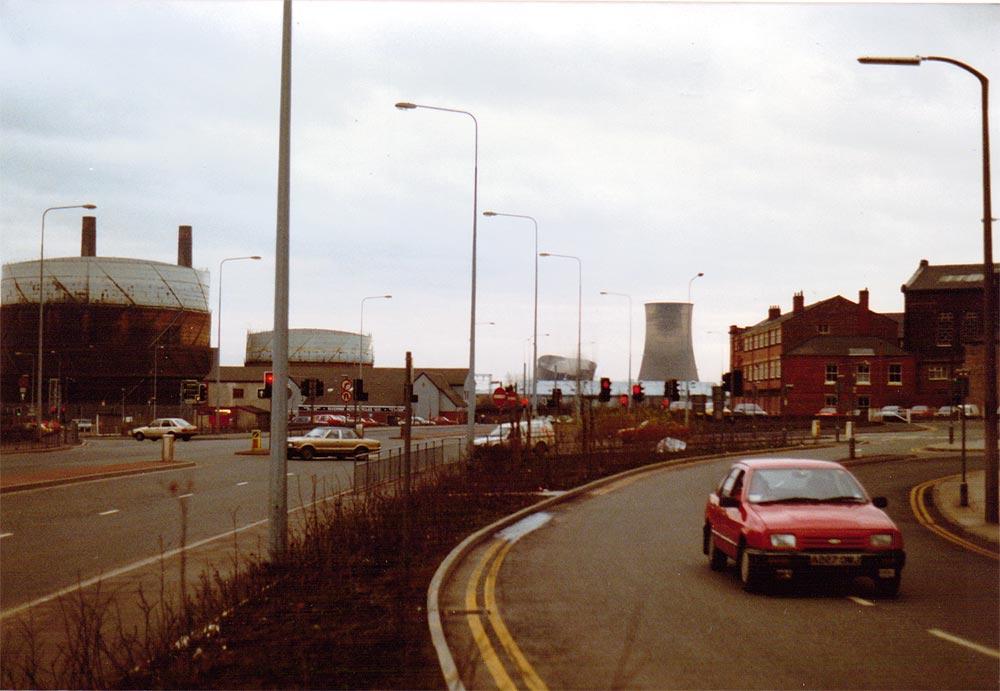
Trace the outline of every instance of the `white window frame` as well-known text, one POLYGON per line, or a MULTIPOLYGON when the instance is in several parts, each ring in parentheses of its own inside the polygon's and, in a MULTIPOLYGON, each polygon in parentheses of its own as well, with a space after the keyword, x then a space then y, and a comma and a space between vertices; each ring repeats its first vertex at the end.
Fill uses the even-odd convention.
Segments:
POLYGON ((825 369, 824 382, 826 384, 836 384, 839 372, 839 368, 837 364, 827 364, 825 369), (831 376, 831 371, 832 373, 832 379, 831 376))
POLYGON ((856 370, 855 383, 858 385, 864 385, 866 386, 871 384, 871 369, 869 364, 865 363, 861 363, 856 366, 856 370))
POLYGON ((887 384, 891 386, 901 386, 903 382, 903 366, 899 363, 893 363, 888 365, 887 372, 887 384), (894 380, 894 375, 896 375, 896 380, 894 380))

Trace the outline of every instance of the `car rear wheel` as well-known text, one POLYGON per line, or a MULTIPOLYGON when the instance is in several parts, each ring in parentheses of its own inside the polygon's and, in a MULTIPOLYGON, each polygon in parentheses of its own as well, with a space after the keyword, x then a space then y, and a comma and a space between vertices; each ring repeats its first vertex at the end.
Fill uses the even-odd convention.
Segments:
POLYGON ((134 436, 135 440, 140 442, 144 440, 144 434, 140 432, 136 432, 133 436, 134 436))
POLYGON ((302 459, 307 461, 313 459, 315 455, 314 448, 307 446, 300 449, 299 454, 302 459))
POLYGON ((184 435, 180 438, 185 442, 190 441, 191 437, 190 435, 184 435))
POLYGON ((740 578, 746 591, 755 592, 762 589, 764 579, 760 567, 745 548, 742 548, 739 553, 740 578))
POLYGON ((710 568, 714 571, 721 571, 725 569, 727 562, 726 554, 719 550, 711 533, 709 525, 708 529, 707 544, 707 551, 710 568))
POLYGON ((357 447, 354 452, 354 456, 357 458, 366 458, 370 450, 366 447, 357 447))

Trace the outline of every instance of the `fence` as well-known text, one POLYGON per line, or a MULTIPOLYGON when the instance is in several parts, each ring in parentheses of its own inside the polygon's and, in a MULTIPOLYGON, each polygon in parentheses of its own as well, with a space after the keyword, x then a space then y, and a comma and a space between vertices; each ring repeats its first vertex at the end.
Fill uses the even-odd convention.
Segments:
MULTIPOLYGON (((382 452, 376 456, 370 456, 365 460, 357 461, 354 467, 353 488, 355 492, 369 492, 376 488, 384 488, 394 485, 401 486, 406 472, 406 460, 404 449, 398 448, 382 452)), ((456 441, 442 440, 413 444, 410 456, 410 467, 411 479, 420 475, 438 471, 448 465, 456 463, 462 459, 461 444, 456 441)))

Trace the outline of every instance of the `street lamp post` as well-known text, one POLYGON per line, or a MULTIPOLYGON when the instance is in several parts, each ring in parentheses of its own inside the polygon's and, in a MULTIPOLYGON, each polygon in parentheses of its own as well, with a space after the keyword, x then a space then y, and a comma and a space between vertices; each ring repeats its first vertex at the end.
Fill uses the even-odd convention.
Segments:
MULTIPOLYGON (((628 332, 628 385, 627 392, 631 393, 632 387, 632 314, 633 311, 631 295, 627 294, 608 291, 601 291, 600 295, 613 296, 618 296, 627 298, 629 307, 628 332)), ((631 401, 630 395, 628 400, 631 401)))
POLYGON ((543 252, 539 256, 571 259, 576 261, 578 265, 578 328, 577 351, 576 374, 576 395, 577 403, 578 417, 582 422, 582 402, 581 379, 581 354, 582 332, 582 262, 579 257, 571 255, 558 254, 543 252))
POLYGON ((222 278, 223 266, 226 262, 244 260, 261 260, 260 256, 255 255, 251 256, 230 257, 221 260, 219 264, 219 278, 218 305, 216 317, 217 325, 217 346, 216 363, 214 421, 212 426, 215 430, 219 425, 219 414, 221 391, 220 377, 221 363, 221 325, 222 303, 222 278))
POLYGON ((474 126, 474 165, 472 231, 471 288, 469 355, 469 369, 465 383, 467 402, 467 453, 470 461, 474 450, 476 405, 475 364, 476 288, 477 215, 478 173, 478 121, 469 111, 403 102, 398 102, 395 107, 402 110, 425 109, 466 115, 472 119, 474 126))
MULTIPOLYGON (((391 299, 393 295, 387 294, 385 295, 376 295, 363 297, 360 302, 359 348, 358 359, 359 359, 358 368, 358 377, 359 381, 363 379, 362 371, 363 355, 363 333, 364 305, 365 301, 373 299, 391 299)), ((357 398, 357 393, 356 391, 354 396, 355 402, 355 425, 359 424, 359 402, 357 398)))
POLYGON ((705 275, 703 272, 699 272, 689 280, 688 287, 688 293, 687 302, 690 303, 691 301, 691 289, 693 281, 705 275))
POLYGON ((157 397, 158 375, 158 351, 164 348, 164 346, 158 345, 154 345, 154 361, 153 394, 152 417, 154 420, 157 416, 157 397))
POLYGON ((484 210, 483 215, 488 217, 497 216, 526 219, 532 221, 534 228, 534 291, 533 324, 533 336, 532 385, 531 410, 529 414, 529 421, 537 412, 537 358, 538 313, 538 224, 535 218, 528 215, 505 213, 484 210))
MULTIPOLYGON (((19 351, 15 351, 15 356, 22 355, 28 355, 31 359, 31 371, 33 374, 36 370, 35 366, 36 358, 35 353, 25 352, 19 351)), ((31 394, 31 407, 33 411, 35 407, 35 386, 30 386, 31 394)))
POLYGON ((951 58, 938 56, 915 56, 911 57, 861 57, 857 59, 861 64, 918 66, 924 61, 944 62, 960 68, 971 74, 979 80, 981 89, 983 232, 983 324, 985 352, 984 374, 985 384, 984 438, 986 466, 985 481, 985 520, 994 524, 1000 522, 1000 459, 998 455, 997 338, 997 321, 996 286, 992 253, 992 217, 988 103, 989 85, 988 77, 969 65, 951 58))
POLYGON ((39 301, 38 322, 37 365, 36 388, 36 424, 39 431, 41 430, 43 401, 42 394, 44 331, 44 305, 45 299, 43 270, 44 272, 44 246, 45 222, 47 213, 54 210, 79 209, 85 209, 92 210, 98 208, 93 203, 51 207, 44 210, 42 215, 39 266, 39 301))

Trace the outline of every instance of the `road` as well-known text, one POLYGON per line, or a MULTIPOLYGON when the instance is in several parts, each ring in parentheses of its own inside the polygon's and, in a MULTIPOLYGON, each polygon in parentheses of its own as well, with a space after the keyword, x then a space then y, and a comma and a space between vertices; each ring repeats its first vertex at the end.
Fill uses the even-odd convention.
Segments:
MULTIPOLYGON (((504 624, 509 634, 492 640, 514 685, 542 688, 998 688, 1000 576, 997 561, 962 549, 936 536, 917 522, 908 502, 910 489, 926 480, 956 473, 956 459, 924 454, 904 461, 859 464, 852 469, 872 493, 889 497, 889 512, 904 533, 908 555, 901 593, 897 599, 876 598, 863 580, 847 586, 793 587, 762 594, 744 593, 733 565, 721 573, 711 571, 700 548, 703 502, 732 461, 720 460, 633 477, 553 508, 548 521, 526 534, 479 575, 492 579, 496 602, 484 608, 504 624), (506 641, 523 655, 522 670, 504 650, 506 641)), ((488 670, 469 635, 477 610, 468 600, 467 583, 476 581, 471 569, 485 566, 484 548, 471 555, 447 591, 445 631, 467 688, 495 687, 496 673, 488 670)), ((919 434, 879 435, 861 448, 866 455, 921 448, 942 430, 919 434)), ((842 447, 787 455, 842 459, 842 447)))
MULTIPOLYGON (((268 457, 236 455, 249 447, 248 439, 196 438, 189 442, 176 441, 176 459, 196 463, 190 468, 94 481, 5 494, 0 507, 0 612, 175 548, 180 545, 182 498, 188 510, 187 544, 223 535, 266 519, 268 502, 268 457)), ((61 465, 94 465, 159 459, 161 444, 116 438, 92 438, 80 447, 53 453, 10 454, 3 459, 2 472, 14 474, 61 465)), ((308 461, 288 461, 288 506, 292 509, 312 502, 315 480, 318 497, 351 487, 354 464, 352 460, 323 459, 308 461)), ((370 430, 383 441, 385 449, 397 449, 401 444, 398 427, 370 430)), ((443 427, 439 432, 420 432, 421 436, 463 434, 443 427)))

